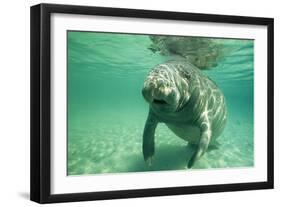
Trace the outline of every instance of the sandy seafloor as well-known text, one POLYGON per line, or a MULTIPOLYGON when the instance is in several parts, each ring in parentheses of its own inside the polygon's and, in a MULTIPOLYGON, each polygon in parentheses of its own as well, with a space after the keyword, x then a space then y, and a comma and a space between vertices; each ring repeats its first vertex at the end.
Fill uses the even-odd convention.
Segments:
MULTIPOLYGON (((107 111, 103 113, 100 111, 104 117, 108 112, 108 117, 94 119, 95 114, 89 117, 90 121, 85 118, 75 125, 69 134, 68 144, 69 150, 68 172, 75 175, 96 173, 125 172, 136 172, 156 170, 172 170, 185 169, 187 162, 194 151, 194 148, 190 146, 183 140, 174 135, 164 124, 160 124, 156 132, 156 150, 152 167, 147 166, 143 159, 142 152, 142 127, 146 117, 132 117, 138 113, 130 111, 122 113, 131 115, 124 115, 120 116, 120 111, 116 112, 107 111)), ((212 148, 194 165, 193 169, 218 168, 241 167, 253 166, 253 144, 247 140, 249 136, 253 135, 250 129, 252 124, 238 119, 229 120, 225 130, 218 140, 219 144, 218 148, 212 148)))
MULTIPOLYGON (((69 34, 68 81, 68 160, 67 164, 68 175, 86 175, 100 173, 115 173, 172 170, 179 170, 186 169, 186 165, 194 150, 189 144, 175 135, 163 124, 159 124, 156 131, 155 154, 151 168, 144 162, 142 154, 142 134, 148 110, 148 105, 141 96, 142 83, 147 73, 155 64, 163 62, 167 59, 146 49, 150 42, 147 36, 122 35, 85 33, 74 32, 69 34)), ((218 138, 219 146, 210 148, 201 159, 194 164, 193 169, 233 168, 250 167, 254 166, 253 105, 253 43, 245 41, 228 41, 226 45, 233 48, 228 57, 223 60, 222 64, 206 73, 215 81, 224 93, 227 101, 228 115, 227 125, 222 135, 218 138)))

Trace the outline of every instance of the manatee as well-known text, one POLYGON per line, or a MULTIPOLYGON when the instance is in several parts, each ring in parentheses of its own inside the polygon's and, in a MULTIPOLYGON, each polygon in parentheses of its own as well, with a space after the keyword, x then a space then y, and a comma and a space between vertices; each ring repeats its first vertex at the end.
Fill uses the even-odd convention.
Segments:
POLYGON ((142 94, 144 98, 149 104, 149 113, 145 125, 143 135, 143 155, 146 162, 151 165, 155 150, 155 131, 158 123, 165 123, 170 130, 179 137, 185 140, 190 144, 196 146, 195 152, 187 163, 187 167, 191 168, 195 162, 205 153, 209 146, 215 144, 217 139, 221 134, 226 124, 227 112, 225 99, 223 94, 214 81, 204 74, 196 67, 190 63, 185 61, 170 61, 165 63, 155 66, 149 73, 144 83, 142 94))

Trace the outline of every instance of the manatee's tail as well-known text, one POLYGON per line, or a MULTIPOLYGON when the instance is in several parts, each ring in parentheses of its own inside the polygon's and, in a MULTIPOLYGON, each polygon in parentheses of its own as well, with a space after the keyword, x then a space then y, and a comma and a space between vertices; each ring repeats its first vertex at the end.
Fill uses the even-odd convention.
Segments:
POLYGON ((171 55, 176 55, 180 56, 186 60, 200 69, 205 70, 210 69, 218 65, 219 61, 223 58, 224 54, 222 43, 217 39, 212 38, 192 37, 167 36, 161 35, 151 35, 150 38, 152 42, 149 48, 151 50, 154 52, 160 52, 160 54, 168 56, 171 55))

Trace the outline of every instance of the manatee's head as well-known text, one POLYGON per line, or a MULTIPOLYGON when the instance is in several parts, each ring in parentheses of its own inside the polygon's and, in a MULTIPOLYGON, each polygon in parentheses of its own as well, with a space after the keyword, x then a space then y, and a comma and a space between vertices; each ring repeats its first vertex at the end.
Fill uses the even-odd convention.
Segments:
POLYGON ((180 68, 174 67, 173 65, 165 64, 160 64, 153 69, 149 74, 144 83, 144 86, 142 90, 142 94, 146 101, 150 104, 152 108, 159 111, 168 112, 175 112, 181 110, 183 106, 187 103, 190 97, 190 83, 189 79, 188 74, 183 72, 180 68))

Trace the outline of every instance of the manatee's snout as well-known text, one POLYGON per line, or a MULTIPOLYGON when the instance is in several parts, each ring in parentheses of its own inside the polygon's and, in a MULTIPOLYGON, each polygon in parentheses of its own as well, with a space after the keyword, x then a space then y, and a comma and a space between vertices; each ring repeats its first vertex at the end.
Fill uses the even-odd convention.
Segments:
POLYGON ((171 87, 166 84, 160 79, 154 79, 152 80, 147 80, 144 84, 142 91, 143 96, 147 102, 157 104, 172 104, 172 97, 174 92, 171 87))

